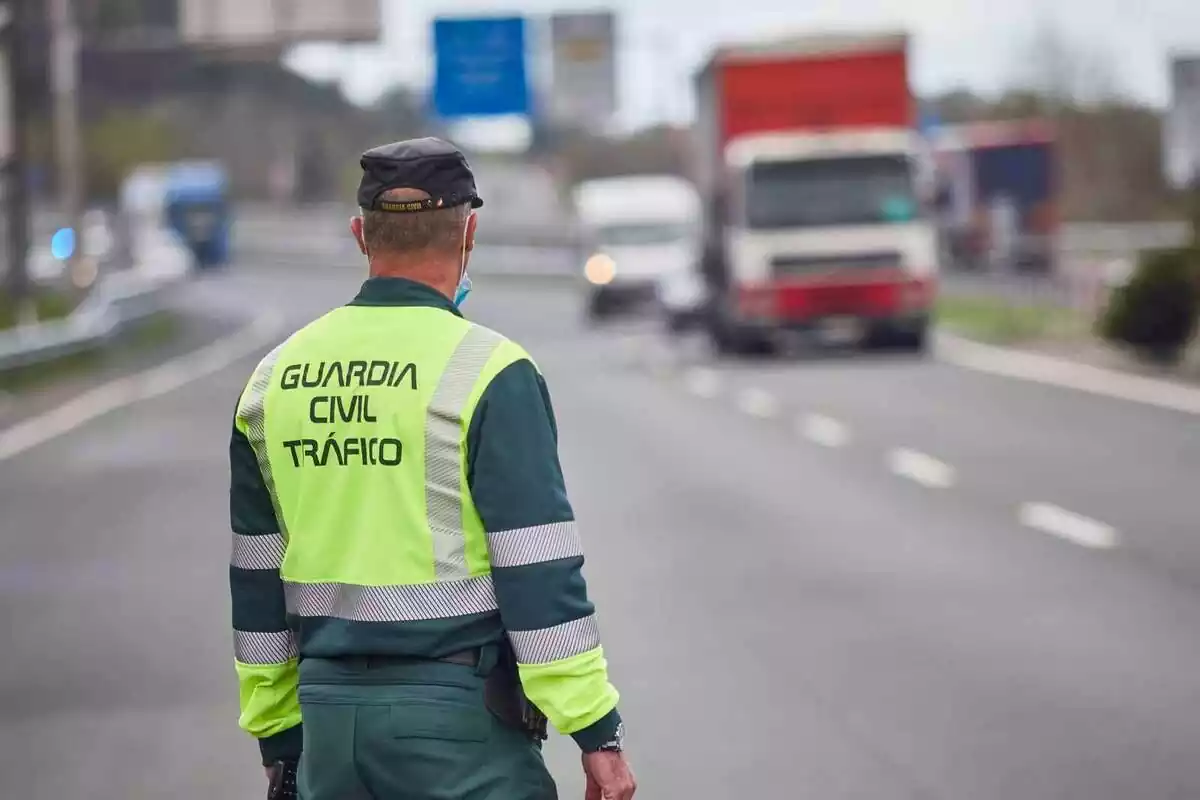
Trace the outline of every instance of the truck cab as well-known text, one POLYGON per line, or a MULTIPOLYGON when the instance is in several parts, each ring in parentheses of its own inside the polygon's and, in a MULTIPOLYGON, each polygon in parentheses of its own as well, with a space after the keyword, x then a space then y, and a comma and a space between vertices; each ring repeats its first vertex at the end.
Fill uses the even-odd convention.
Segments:
POLYGON ((867 338, 923 348, 935 287, 938 253, 935 227, 923 212, 918 195, 917 140, 907 128, 819 133, 756 135, 733 140, 725 150, 727 201, 721 238, 724 289, 716 312, 723 337, 766 339, 810 329, 838 342, 867 338))
POLYGON ((190 251, 198 268, 205 269, 226 265, 230 260, 231 217, 228 178, 222 165, 211 162, 181 162, 172 166, 168 173, 164 203, 164 214, 170 228, 174 230, 190 251))

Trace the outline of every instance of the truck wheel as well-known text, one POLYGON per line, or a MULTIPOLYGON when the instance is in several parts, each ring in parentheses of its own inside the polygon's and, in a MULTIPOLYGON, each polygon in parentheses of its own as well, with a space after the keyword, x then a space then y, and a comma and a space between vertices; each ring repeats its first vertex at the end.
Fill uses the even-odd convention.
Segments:
POLYGON ((865 349, 889 350, 916 353, 923 353, 927 348, 929 322, 926 318, 916 322, 898 324, 887 322, 878 323, 867 332, 864 342, 865 349))
POLYGON ((904 331, 898 335, 895 341, 897 347, 906 352, 922 354, 928 350, 928 322, 923 322, 915 328, 904 331))
POLYGON ((714 323, 710 321, 707 332, 712 348, 716 355, 724 357, 741 355, 744 351, 744 345, 737 336, 735 331, 729 326, 719 322, 714 323))
POLYGON ((708 335, 712 348, 716 355, 723 357, 737 355, 736 350, 736 344, 729 335, 727 331, 714 327, 710 327, 708 331, 708 335))
POLYGON ((741 357, 756 355, 769 355, 774 352, 770 342, 755 331, 729 325, 731 326, 721 326, 710 332, 713 344, 718 354, 722 356, 741 357))

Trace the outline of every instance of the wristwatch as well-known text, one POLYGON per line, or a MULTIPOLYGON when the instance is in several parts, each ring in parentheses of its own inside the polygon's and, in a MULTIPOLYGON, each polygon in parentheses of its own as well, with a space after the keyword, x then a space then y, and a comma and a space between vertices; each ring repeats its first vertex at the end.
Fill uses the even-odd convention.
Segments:
POLYGON ((601 745, 598 749, 599 751, 616 752, 622 752, 625 735, 625 728, 623 720, 618 725, 614 734, 613 738, 601 745))
POLYGON ((270 784, 268 790, 268 800, 294 800, 298 797, 297 780, 297 760, 278 760, 273 764, 270 784))

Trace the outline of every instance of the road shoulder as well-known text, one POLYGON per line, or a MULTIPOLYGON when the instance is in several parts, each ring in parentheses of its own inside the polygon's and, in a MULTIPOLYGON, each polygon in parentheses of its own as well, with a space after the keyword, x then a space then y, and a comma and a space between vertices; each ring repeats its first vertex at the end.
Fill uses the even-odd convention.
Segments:
POLYGON ((946 332, 939 332, 936 341, 938 358, 961 367, 992 374, 1050 385, 1187 413, 1200 415, 1200 387, 1179 377, 1154 376, 1118 369, 1111 365, 1030 350, 983 344, 946 332))
POLYGON ((149 324, 167 326, 161 334, 139 342, 136 338, 96 354, 77 369, 65 370, 45 381, 0 396, 0 461, 9 458, 76 428, 108 412, 168 392, 221 369, 268 346, 282 329, 282 317, 270 310, 254 316, 242 309, 217 310, 210 306, 192 307, 185 304, 186 296, 149 324))

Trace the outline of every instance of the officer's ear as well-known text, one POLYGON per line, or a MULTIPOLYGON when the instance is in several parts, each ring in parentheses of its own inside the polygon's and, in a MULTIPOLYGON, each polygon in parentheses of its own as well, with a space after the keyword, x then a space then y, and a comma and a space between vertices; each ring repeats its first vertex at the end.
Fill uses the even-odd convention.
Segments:
POLYGON ((363 218, 360 216, 351 217, 350 224, 350 230, 355 239, 360 251, 364 256, 368 256, 368 253, 363 235, 363 218))
POLYGON ((475 245, 475 240, 478 216, 473 210, 469 215, 466 226, 465 245, 466 252, 471 252, 475 245))

